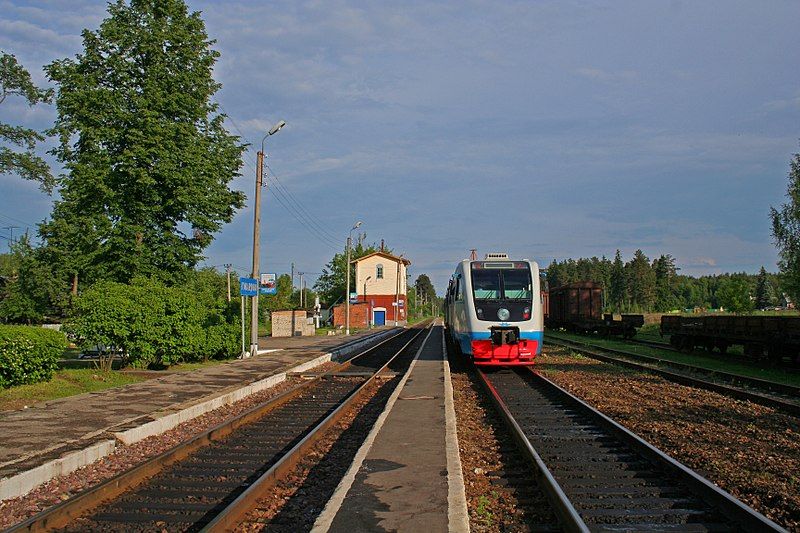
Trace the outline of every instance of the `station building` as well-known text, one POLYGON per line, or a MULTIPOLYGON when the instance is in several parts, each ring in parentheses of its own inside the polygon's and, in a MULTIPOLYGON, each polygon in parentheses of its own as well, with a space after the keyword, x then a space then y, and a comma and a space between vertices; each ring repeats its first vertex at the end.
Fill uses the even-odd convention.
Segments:
MULTIPOLYGON (((393 325, 396 319, 399 325, 405 325, 407 321, 407 267, 411 264, 410 260, 382 251, 378 251, 353 261, 355 268, 354 284, 351 288, 350 324, 352 329, 370 326, 393 325)), ((334 326, 343 326, 345 321, 345 306, 341 304, 334 307, 334 326)))
POLYGON ((407 268, 411 263, 408 259, 396 256, 383 251, 378 251, 355 260, 355 290, 359 302, 366 305, 371 324, 378 326, 386 324, 393 324, 395 320, 400 324, 405 325, 407 320, 407 268))

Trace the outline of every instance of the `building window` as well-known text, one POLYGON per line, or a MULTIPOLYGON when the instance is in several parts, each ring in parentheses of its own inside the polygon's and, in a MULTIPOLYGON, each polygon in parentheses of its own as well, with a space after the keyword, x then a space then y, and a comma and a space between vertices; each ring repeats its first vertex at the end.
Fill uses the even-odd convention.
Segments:
POLYGON ((384 277, 384 269, 382 264, 378 264, 377 266, 376 264, 376 279, 383 279, 384 277))

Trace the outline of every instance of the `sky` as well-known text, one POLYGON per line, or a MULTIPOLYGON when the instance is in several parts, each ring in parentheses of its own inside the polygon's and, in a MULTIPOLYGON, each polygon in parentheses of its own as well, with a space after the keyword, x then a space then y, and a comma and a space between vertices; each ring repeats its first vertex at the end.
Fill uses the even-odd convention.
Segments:
MULTIPOLYGON (((310 283, 345 242, 351 226, 360 219, 367 243, 385 241, 389 249, 410 259, 412 280, 425 272, 441 292, 456 263, 476 248, 479 256, 496 250, 547 265, 554 259, 612 255, 619 249, 626 260, 640 247, 650 258, 672 253, 682 274, 697 275, 776 268, 777 254, 770 233, 769 208, 784 203, 790 159, 800 148, 800 2, 795 0, 721 1, 506 1, 385 2, 189 0, 190 9, 200 11, 220 56, 213 75, 223 86, 215 97, 231 131, 253 146, 233 187, 246 192, 249 201, 206 251, 205 265, 231 264, 244 273, 251 265, 255 153, 265 132, 281 118, 288 125, 265 142, 270 178, 262 203, 262 271, 284 273, 293 262, 310 283)), ((106 2, 91 0, 0 0, 0 49, 15 54, 40 86, 51 86, 41 66, 82 51, 81 30, 97 28, 106 14, 106 2)), ((54 199, 15 175, 0 175, 0 226, 17 226, 15 236, 48 217, 54 199)), ((56 118, 53 106, 27 107, 22 101, 9 99, 0 106, 0 121, 45 130, 56 118)), ((6 251, 10 229, 0 227, 0 250, 6 251)))

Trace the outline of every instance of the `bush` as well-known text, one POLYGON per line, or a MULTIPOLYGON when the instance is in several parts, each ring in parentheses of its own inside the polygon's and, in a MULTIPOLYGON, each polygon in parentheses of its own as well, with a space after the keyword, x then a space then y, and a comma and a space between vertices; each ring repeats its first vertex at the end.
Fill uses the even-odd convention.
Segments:
POLYGON ((25 326, 12 326, 0 325, 0 387, 5 388, 16 385, 35 383, 50 380, 57 367, 57 361, 63 354, 67 344, 65 335, 58 331, 41 328, 25 326))
POLYGON ((97 283, 84 292, 76 301, 76 316, 70 327, 85 346, 99 345, 121 349, 125 362, 138 367, 153 365, 170 365, 182 362, 201 361, 211 358, 228 357, 238 354, 238 318, 220 296, 216 299, 183 288, 168 287, 157 281, 139 279, 130 285, 107 281, 97 283))

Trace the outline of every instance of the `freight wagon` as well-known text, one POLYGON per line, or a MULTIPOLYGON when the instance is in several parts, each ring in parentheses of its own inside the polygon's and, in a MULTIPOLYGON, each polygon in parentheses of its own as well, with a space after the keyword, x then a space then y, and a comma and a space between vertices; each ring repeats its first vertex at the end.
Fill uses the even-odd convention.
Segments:
POLYGON ((563 328, 569 331, 584 333, 598 333, 605 336, 612 335, 622 335, 626 338, 630 338, 635 335, 637 327, 641 327, 644 323, 644 315, 623 314, 620 320, 614 320, 613 315, 609 313, 603 314, 603 289, 601 284, 590 281, 582 281, 550 289, 549 294, 549 307, 547 326, 551 328, 563 328))
POLYGON ((703 348, 709 351, 716 349, 724 354, 730 346, 741 345, 745 354, 757 358, 767 358, 778 364, 784 357, 800 365, 800 317, 760 316, 704 316, 690 317, 671 315, 664 315, 661 319, 660 331, 662 336, 669 335, 671 346, 684 350, 691 350, 695 348, 703 348))

